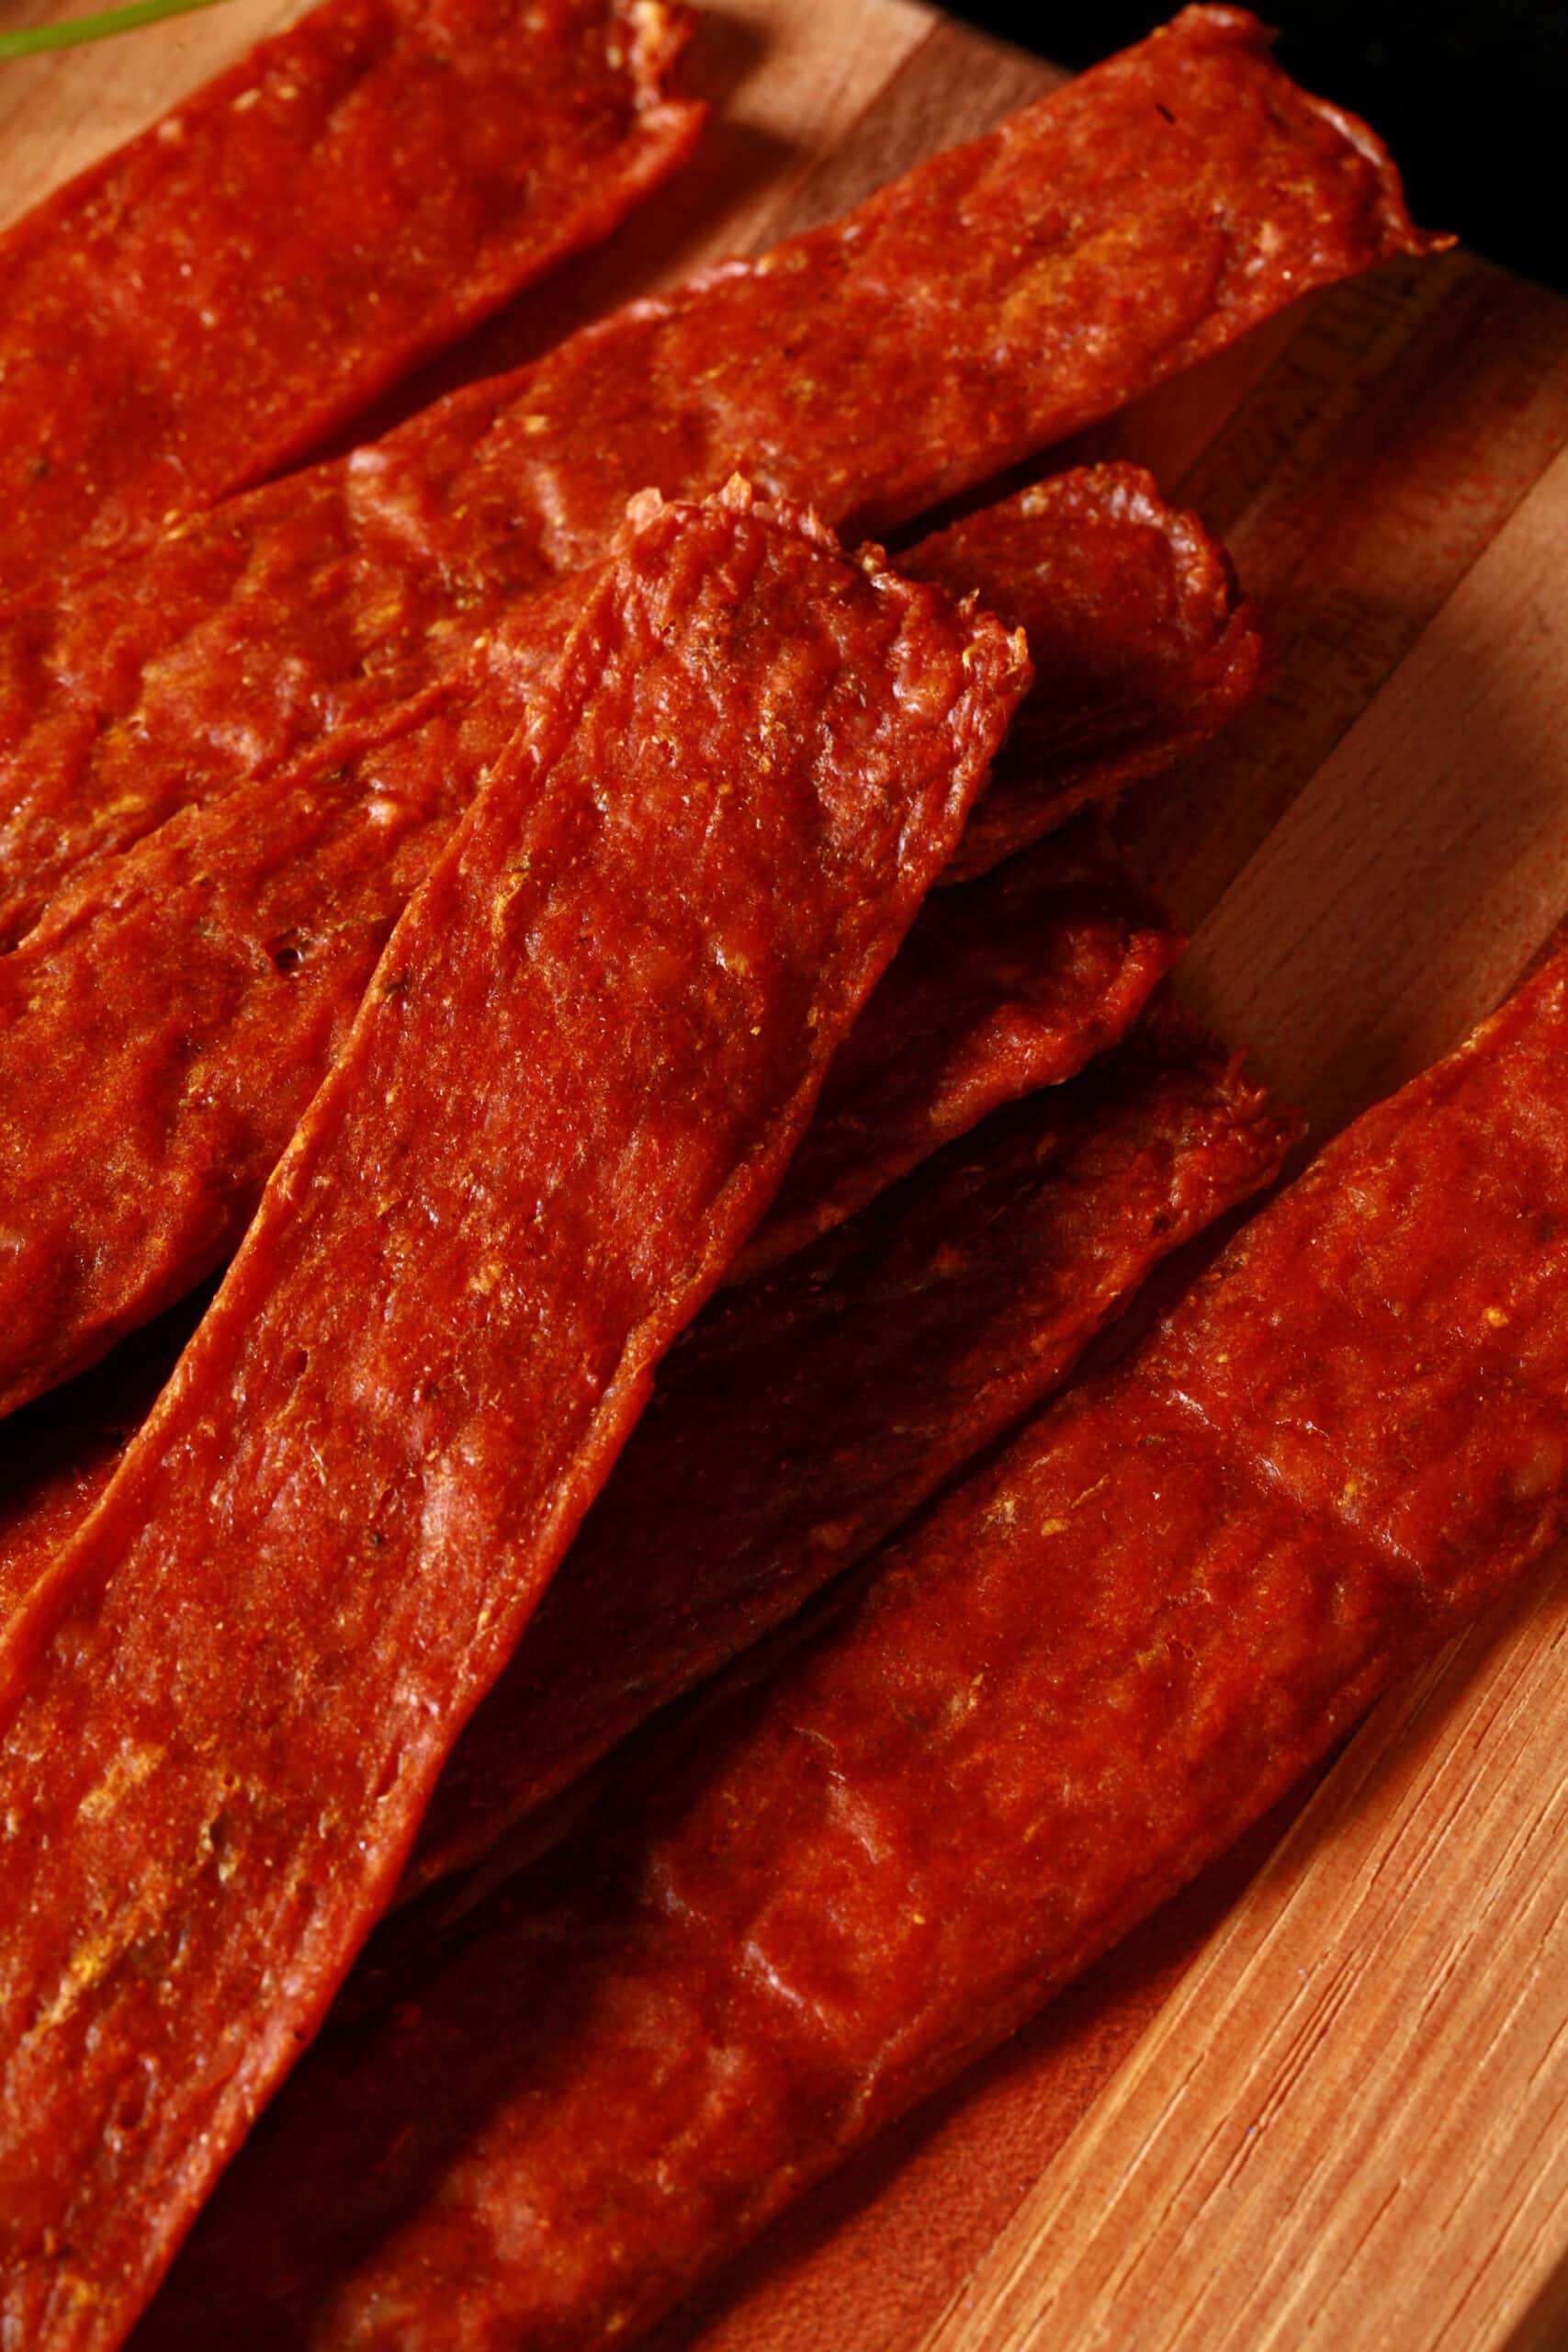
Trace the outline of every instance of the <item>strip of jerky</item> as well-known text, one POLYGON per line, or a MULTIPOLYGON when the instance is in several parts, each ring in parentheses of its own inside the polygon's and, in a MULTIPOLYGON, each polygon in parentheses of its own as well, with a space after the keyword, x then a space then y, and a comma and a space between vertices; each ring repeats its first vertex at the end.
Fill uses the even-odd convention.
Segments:
POLYGON ((14 617, 0 644, 0 944, 13 942, 82 861, 137 838, 181 806, 272 770, 321 733, 424 686, 445 642, 486 631, 510 601, 602 556, 630 496, 649 483, 672 495, 716 490, 737 466, 778 494, 807 499, 849 533, 882 532, 1116 407, 1134 392, 1225 344, 1299 294, 1393 254, 1431 249, 1411 224, 1387 154, 1365 126, 1298 91, 1268 60, 1266 34, 1244 10, 1197 6, 1160 33, 1014 117, 992 136, 933 158, 836 224, 617 312, 514 376, 461 390, 377 445, 225 504, 105 579, 14 617))
POLYGON ((1180 952, 1182 938, 1100 844, 1094 831, 1076 827, 968 888, 934 894, 835 1059, 812 1122, 770 1211, 729 1272, 737 1281, 777 1264, 874 1200, 886 1187, 1001 1105, 1066 1079, 1124 1034, 1180 952))
POLYGON ((973 588, 987 609, 1026 631, 1037 680, 946 877, 957 882, 985 872, 1055 829, 1075 810, 1168 769, 1200 748, 1252 696, 1264 667, 1264 648, 1250 607, 1238 604, 1234 575, 1223 548, 1194 514, 1172 511, 1143 469, 1111 465, 1066 473, 972 515, 898 556, 899 569, 957 593, 973 588), (1118 615, 1114 630, 1103 627, 1107 612, 1118 615))
MULTIPOLYGON (((1050 1390, 1149 1266, 1272 1174, 1295 1129, 1219 1052, 1162 1010, 1077 1080, 997 1118, 779 1272, 713 1301, 661 1368, 650 1403, 504 1675, 467 1727, 438 1784, 406 1883, 410 1889, 460 1867, 588 1770, 626 1731, 766 1630, 880 1541, 942 1482, 1050 1390), (625 1575, 627 1552, 645 1553, 649 1530, 659 1530, 665 1568, 625 1575)), ((0 1440, 0 1613, 16 1607, 100 1495, 197 1320, 188 1301, 79 1382, 9 1420, 0 1440)))
POLYGON ((1056 1388, 1101 1324, 1129 1298, 1153 1264, 1273 1178, 1300 1125, 1247 1080, 1225 1052, 1163 1008, 1077 1080, 1003 1113, 779 1271, 714 1300, 665 1363, 653 1399, 503 1677, 473 1716, 438 1785, 404 1883, 407 1893, 479 1858, 503 1832, 581 1777, 637 1723, 766 1634, 880 1544, 959 1470, 1056 1388))
MULTIPOLYGON (((1153 1263, 1273 1176, 1296 1128, 1219 1050, 1164 1010, 1079 1080, 997 1118, 780 1272, 713 1301, 661 1368, 651 1401, 501 1679, 470 1720, 438 1783, 403 1885, 408 1894, 463 1867, 589 1770, 626 1732, 795 1611, 825 1582, 849 1569, 964 1464, 1052 1390, 1153 1263)), ((94 1375, 10 1422, 0 1446, 0 1608, 13 1608, 97 1498, 195 1321, 189 1306, 129 1343, 94 1375)))
POLYGON ((139 137, 57 192, 0 237, 0 591, 7 601, 151 541, 168 525, 295 459, 418 359, 443 346, 575 250, 602 237, 692 151, 704 109, 665 96, 669 74, 688 34, 685 12, 648 0, 327 0, 299 23, 261 45, 139 137))
MULTIPOLYGON (((282 775, 243 786, 209 808, 189 809, 63 893, 28 942, 0 963, 0 1218, 12 1238, 0 1262, 0 1412, 79 1370, 228 1258, 278 1155, 342 1042, 392 923, 555 662, 584 591, 576 576, 522 605, 421 697, 339 732, 282 775)), ((793 1172, 768 1250, 819 1229, 1000 1102, 1064 1077, 1127 1024, 1174 953, 1174 934, 1126 883, 1046 851, 1034 867, 923 911, 825 1098, 807 1168, 793 1172)), ((1214 642, 1251 629, 1208 594, 1224 559, 1192 519, 1159 506, 1131 469, 1100 469, 1037 506, 1012 502, 989 538, 1011 551, 993 580, 1062 577, 1077 584, 1055 609, 1038 594, 1028 606, 1049 661, 1053 718, 1031 721, 1036 734, 1059 739, 1068 785, 1101 750, 1109 775, 1122 775, 1131 740, 1164 742, 1190 707, 1214 642), (1171 612, 1188 619, 1181 660, 1143 667, 1141 649, 1171 612), (1125 707, 1105 691, 1121 675, 1134 681, 1125 707)))
POLYGON ((739 486, 703 510, 649 503, 571 635, 557 685, 491 777, 395 933, 350 1040, 283 1159, 215 1304, 96 1509, 0 1645, 0 2333, 51 2352, 118 2343, 227 2156, 305 2042, 398 1876, 446 1751, 507 1656, 646 1398, 656 1362, 710 1290, 776 1184, 831 1055, 952 846, 1028 675, 1020 640, 925 588, 844 560, 820 526, 779 520, 739 486))
POLYGON ((1259 1816, 1395 1675, 1519 1577, 1568 1517, 1568 959, 1560 957, 1462 1049, 1356 1125, 1229 1250, 1148 1343, 1045 1414, 899 1546, 852 1610, 729 1703, 648 1742, 593 1823, 494 1902, 488 1925, 369 2029, 321 2044, 222 2190, 141 2343, 152 2352, 307 2344, 316 2352, 395 2341, 403 2352, 626 2341, 847 2153, 997 2041, 1259 1816))
MULTIPOLYGON (((157 859, 161 895, 130 901, 122 922, 96 928, 40 976, 29 944, 1 963, 0 1179, 11 1216, 11 1246, 0 1258, 0 1412, 10 1413, 82 1370, 232 1254, 279 1154, 345 1036, 375 965, 383 929, 346 890, 325 934, 275 922, 261 951, 239 964, 219 917, 204 931, 201 911, 225 896, 225 866, 182 845, 181 860, 157 859), (313 988, 292 985, 307 956, 314 959, 313 988), (169 921, 191 914, 190 945, 169 921)), ((1113 861, 1069 834, 969 888, 929 900, 840 1052, 776 1203, 727 1280, 779 1262, 1002 1103, 1066 1078, 1124 1033, 1179 952, 1180 936, 1113 861)), ((321 880, 344 867, 330 796, 316 825, 321 880)), ((393 833, 405 812, 392 800, 386 828, 393 833)))

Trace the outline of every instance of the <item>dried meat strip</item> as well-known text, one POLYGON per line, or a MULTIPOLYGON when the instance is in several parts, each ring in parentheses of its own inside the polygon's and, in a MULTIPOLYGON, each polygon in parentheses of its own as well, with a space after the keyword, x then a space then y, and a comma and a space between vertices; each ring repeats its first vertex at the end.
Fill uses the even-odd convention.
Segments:
POLYGON ((1211 739, 1251 698, 1264 669, 1264 649, 1251 608, 1240 603, 1225 552, 1195 514, 1171 509, 1145 470, 1119 463, 1066 472, 972 515, 898 555, 899 570, 957 592, 973 588, 987 609, 1027 632, 1037 681, 946 877, 957 882, 985 872, 1051 831, 1072 812, 1175 765, 1211 739))
POLYGON ((601 557, 630 496, 649 483, 671 494, 712 491, 737 467, 854 533, 885 530, 1115 407, 1143 387, 1218 348, 1300 293, 1394 254, 1432 249, 1411 223, 1386 153, 1365 126, 1299 91, 1269 61, 1263 29, 1242 9, 1195 6, 1147 40, 1014 117, 990 137, 935 157, 838 222, 751 261, 723 264, 668 297, 634 303, 514 376, 461 390, 377 445, 225 504, 105 579, 16 617, 0 645, 0 944, 15 942, 73 870, 248 775, 270 773, 321 734, 423 687, 453 640, 482 635, 513 599, 601 557))
MULTIPOLYGON (((228 930, 230 872, 206 840, 166 842, 109 924, 97 923, 41 966, 29 942, 0 968, 0 1190, 13 1240, 0 1260, 0 1415, 85 1369, 232 1254, 280 1152, 346 1035, 395 910, 355 889, 335 795, 312 801, 313 884, 344 879, 330 928, 299 923, 287 896, 268 888, 257 940, 228 930)), ((728 1279, 773 1264, 842 1219, 998 1105, 1066 1079, 1124 1033, 1179 952, 1180 934, 1116 865, 1085 842, 1053 841, 964 891, 937 895, 923 909, 837 1058, 776 1203, 728 1279)), ((412 889, 433 843, 395 799, 383 824, 389 880, 412 889)), ((310 843, 298 803, 288 814, 293 846, 310 843)))
POLYGON ((207 810, 190 809, 59 900, 44 925, 0 967, 0 1189, 13 1244, 0 1262, 0 1410, 8 1412, 98 1360, 116 1340, 180 1297, 235 1250, 278 1157, 344 1044, 391 930, 527 707, 503 677, 464 698, 436 690, 381 724, 345 733, 274 786, 207 810))
MULTIPOLYGON (((440 1780, 405 1883, 413 1888, 459 1867, 586 1771, 626 1731, 797 1607, 821 1582, 849 1567, 966 1461, 1050 1390, 1150 1264, 1272 1175, 1295 1127, 1215 1049, 1163 1010, 1078 1080, 996 1119, 785 1268, 711 1303, 660 1373, 651 1402, 501 1680, 468 1726, 440 1780), (646 1556, 654 1532, 662 1567, 646 1556)), ((0 1614, 16 1607, 101 1493, 197 1320, 190 1303, 118 1351, 96 1374, 10 1421, 0 1443, 0 1614)))
POLYGON ((151 2352, 309 2343, 313 2352, 394 2340, 403 2352, 625 2341, 862 2141, 997 2040, 1258 1818, 1409 1660, 1483 1609, 1543 1550, 1568 1516, 1568 958, 1559 957, 1466 1046, 1359 1123, 1245 1233, 1147 1344, 1046 1414, 907 1539, 851 1612, 728 1704, 647 1743, 593 1824, 495 1902, 488 1924, 372 2029, 321 2043, 230 2177, 142 2341, 151 2352))
POLYGON ((394 934, 352 1037, 281 1164, 218 1299, 96 1509, 0 1645, 0 1907, 8 1924, 0 1967, 0 2332, 51 2352, 118 2343, 226 2157, 305 2041, 397 1877, 445 1752, 507 1654, 646 1398, 654 1363, 712 1286, 774 1185, 833 1050, 947 854, 1028 676, 1018 639, 925 589, 845 561, 818 526, 792 527, 736 489, 709 509, 645 506, 625 549, 573 629, 557 685, 497 768, 394 934))
POLYGON ((507 1829, 577 1780, 646 1716, 760 1638, 875 1547, 961 1468, 1056 1388, 1099 1327, 1133 1294, 1153 1264, 1273 1178, 1300 1126, 1244 1076, 1224 1051, 1164 1010, 1078 1079, 1001 1114, 779 1271, 714 1300, 665 1363, 650 1404, 505 1673, 471 1720, 438 1784, 404 1883, 410 1892, 478 1858, 507 1829))
MULTIPOLYGON (((230 1255, 278 1154, 332 1061, 396 917, 555 662, 584 591, 577 576, 525 603, 422 695, 330 738, 284 775, 242 786, 209 808, 190 808, 64 892, 28 940, 0 964, 0 1218, 14 1238, 0 1263, 0 1413, 81 1370, 230 1255)), ((1125 1027, 1175 951, 1169 927, 1124 884, 1044 852, 1040 865, 923 911, 829 1087, 806 1168, 793 1172, 769 1248, 820 1229, 1000 1102, 1064 1076, 1125 1027)), ((1128 496, 1127 469, 1101 469, 998 528, 1013 576, 1065 571, 1081 582, 1048 631, 1052 711, 1031 719, 1032 738, 1060 745, 1069 788, 1101 744, 1107 773, 1119 779, 1140 729, 1156 743, 1196 693, 1208 639, 1199 625, 1152 689, 1116 704, 1105 683, 1138 669, 1151 614, 1167 609, 1173 579, 1224 566, 1194 519, 1128 496), (1097 554, 1089 588, 1071 549, 1086 538, 1122 551, 1122 587, 1111 593, 1110 559, 1097 554), (1201 566, 1171 553, 1195 540, 1209 550, 1201 566)), ((971 563, 957 560, 953 574, 967 590, 971 563)))
POLYGON ((444 345, 572 252, 603 236, 692 151, 704 109, 665 93, 690 24, 684 10, 643 0, 331 0, 257 48, 136 139, 51 196, 0 237, 0 601, 145 545, 168 525, 297 458, 418 359, 444 345))
POLYGON ((1066 1080, 1124 1034, 1180 952, 1182 937, 1094 838, 1076 832, 1048 841, 983 882, 931 898, 834 1061, 813 1119, 770 1212, 730 1271, 737 1280, 775 1265, 864 1205, 889 1184, 1002 1104, 1066 1080))
MULTIPOLYGON (((476 732, 491 737, 522 708, 503 684, 492 701, 424 714, 417 751, 406 739, 376 746, 374 786, 350 804, 316 773, 272 805, 269 833, 236 839, 222 809, 177 820, 121 865, 114 907, 81 922, 73 903, 0 967, 0 1196, 12 1243, 0 1261, 0 1414, 89 1366, 232 1254, 279 1154, 344 1038, 396 914, 455 818, 447 790, 476 732), (412 770, 442 791, 435 816, 400 783, 412 770), (368 833, 378 862, 367 874, 357 856, 368 833)), ((1127 1029, 1181 942, 1164 917, 1102 854, 1050 842, 996 877, 927 905, 838 1059, 778 1203, 747 1254, 746 1268, 773 1263, 841 1218, 998 1104, 1068 1076, 1127 1029)))
MULTIPOLYGON (((1152 1263, 1272 1176, 1296 1128, 1217 1050, 1163 1012, 1079 1080, 992 1122, 785 1269, 713 1302, 661 1369, 650 1404, 497 1687, 479 1706, 441 1777, 404 1883, 409 1892, 478 1859, 502 1833, 581 1776, 633 1725, 789 1614, 823 1582, 854 1564, 967 1460, 1048 1393, 1152 1263)), ((196 1321, 189 1305, 119 1351, 97 1374, 12 1421, 0 1449, 0 1612, 15 1607, 96 1500, 196 1321)))

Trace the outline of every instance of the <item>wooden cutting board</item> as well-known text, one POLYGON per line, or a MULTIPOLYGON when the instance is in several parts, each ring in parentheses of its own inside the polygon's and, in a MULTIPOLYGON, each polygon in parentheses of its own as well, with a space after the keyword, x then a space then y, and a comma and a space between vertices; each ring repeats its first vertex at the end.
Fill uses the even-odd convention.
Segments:
MULTIPOLYGON (((1556 1758, 1568 1742, 1568 1560, 1555 1558, 1505 1622, 1483 1628, 1375 1713, 1317 1785, 995 2058, 808 2201, 660 2339, 672 2352, 993 2352, 1038 2343, 1056 2352, 1250 2352, 1319 2344, 1337 2352, 1543 2352, 1568 2340, 1568 1806, 1556 1758)), ((1269 691, 1218 752, 1127 807, 1122 831, 1135 861, 1192 930, 1187 995, 1310 1113, 1316 1141, 1440 1052, 1509 988, 1568 907, 1568 304, 1461 253, 1330 292, 1088 437, 1070 453, 1138 457, 1224 534, 1270 629, 1279 660, 1269 691)), ((934 148, 979 130, 1059 77, 903 0, 736 0, 705 25, 691 74, 719 109, 700 164, 558 291, 535 297, 417 388, 513 358, 611 301, 833 213, 934 148)), ((125 137, 294 9, 268 0, 230 4, 93 50, 0 66, 0 219, 125 137)), ((5 7, 8 25, 67 12, 49 0, 5 7)))

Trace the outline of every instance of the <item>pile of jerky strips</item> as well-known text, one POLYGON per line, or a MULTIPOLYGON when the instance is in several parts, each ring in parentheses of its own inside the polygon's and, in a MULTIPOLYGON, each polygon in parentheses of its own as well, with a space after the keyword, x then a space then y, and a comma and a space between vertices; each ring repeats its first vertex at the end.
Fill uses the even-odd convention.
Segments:
POLYGON ((1426 249, 1374 135, 1289 84, 1244 11, 1207 6, 817 232, 600 319, 513 375, 465 384, 383 438, 299 466, 385 386, 613 226, 691 153, 704 109, 671 91, 689 22, 655 0, 329 0, 0 240, 0 2342, 40 2352, 584 2346, 629 2340, 856 2145, 999 2039, 1260 1815, 1393 1675, 1540 1550, 1562 1516, 1568 1374, 1568 969, 1550 965, 1473 1044, 1339 1138, 1117 1366, 1048 1399, 1157 1261, 1272 1180, 1298 1128, 1160 989, 1180 942, 1106 845, 1103 804, 1199 749, 1251 695, 1264 654, 1220 548, 1134 467, 1052 470, 1049 448, 1314 287, 1426 249), (1451 1263, 1434 1209, 1461 1180, 1470 1247, 1451 1263))

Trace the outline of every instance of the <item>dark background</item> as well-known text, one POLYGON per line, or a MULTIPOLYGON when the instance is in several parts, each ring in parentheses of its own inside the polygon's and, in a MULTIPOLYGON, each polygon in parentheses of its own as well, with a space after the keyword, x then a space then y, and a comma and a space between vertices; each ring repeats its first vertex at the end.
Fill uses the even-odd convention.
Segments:
MULTIPOLYGON (((1413 211, 1424 226, 1454 230, 1470 247, 1568 291, 1568 0, 1256 0, 1258 14, 1280 29, 1279 59, 1300 83, 1362 114, 1387 140, 1404 173, 1413 211)), ((1058 0, 1008 6, 1004 0, 946 0, 951 12, 1067 66, 1081 67, 1138 39, 1174 12, 1176 5, 1058 5, 1058 0)))

